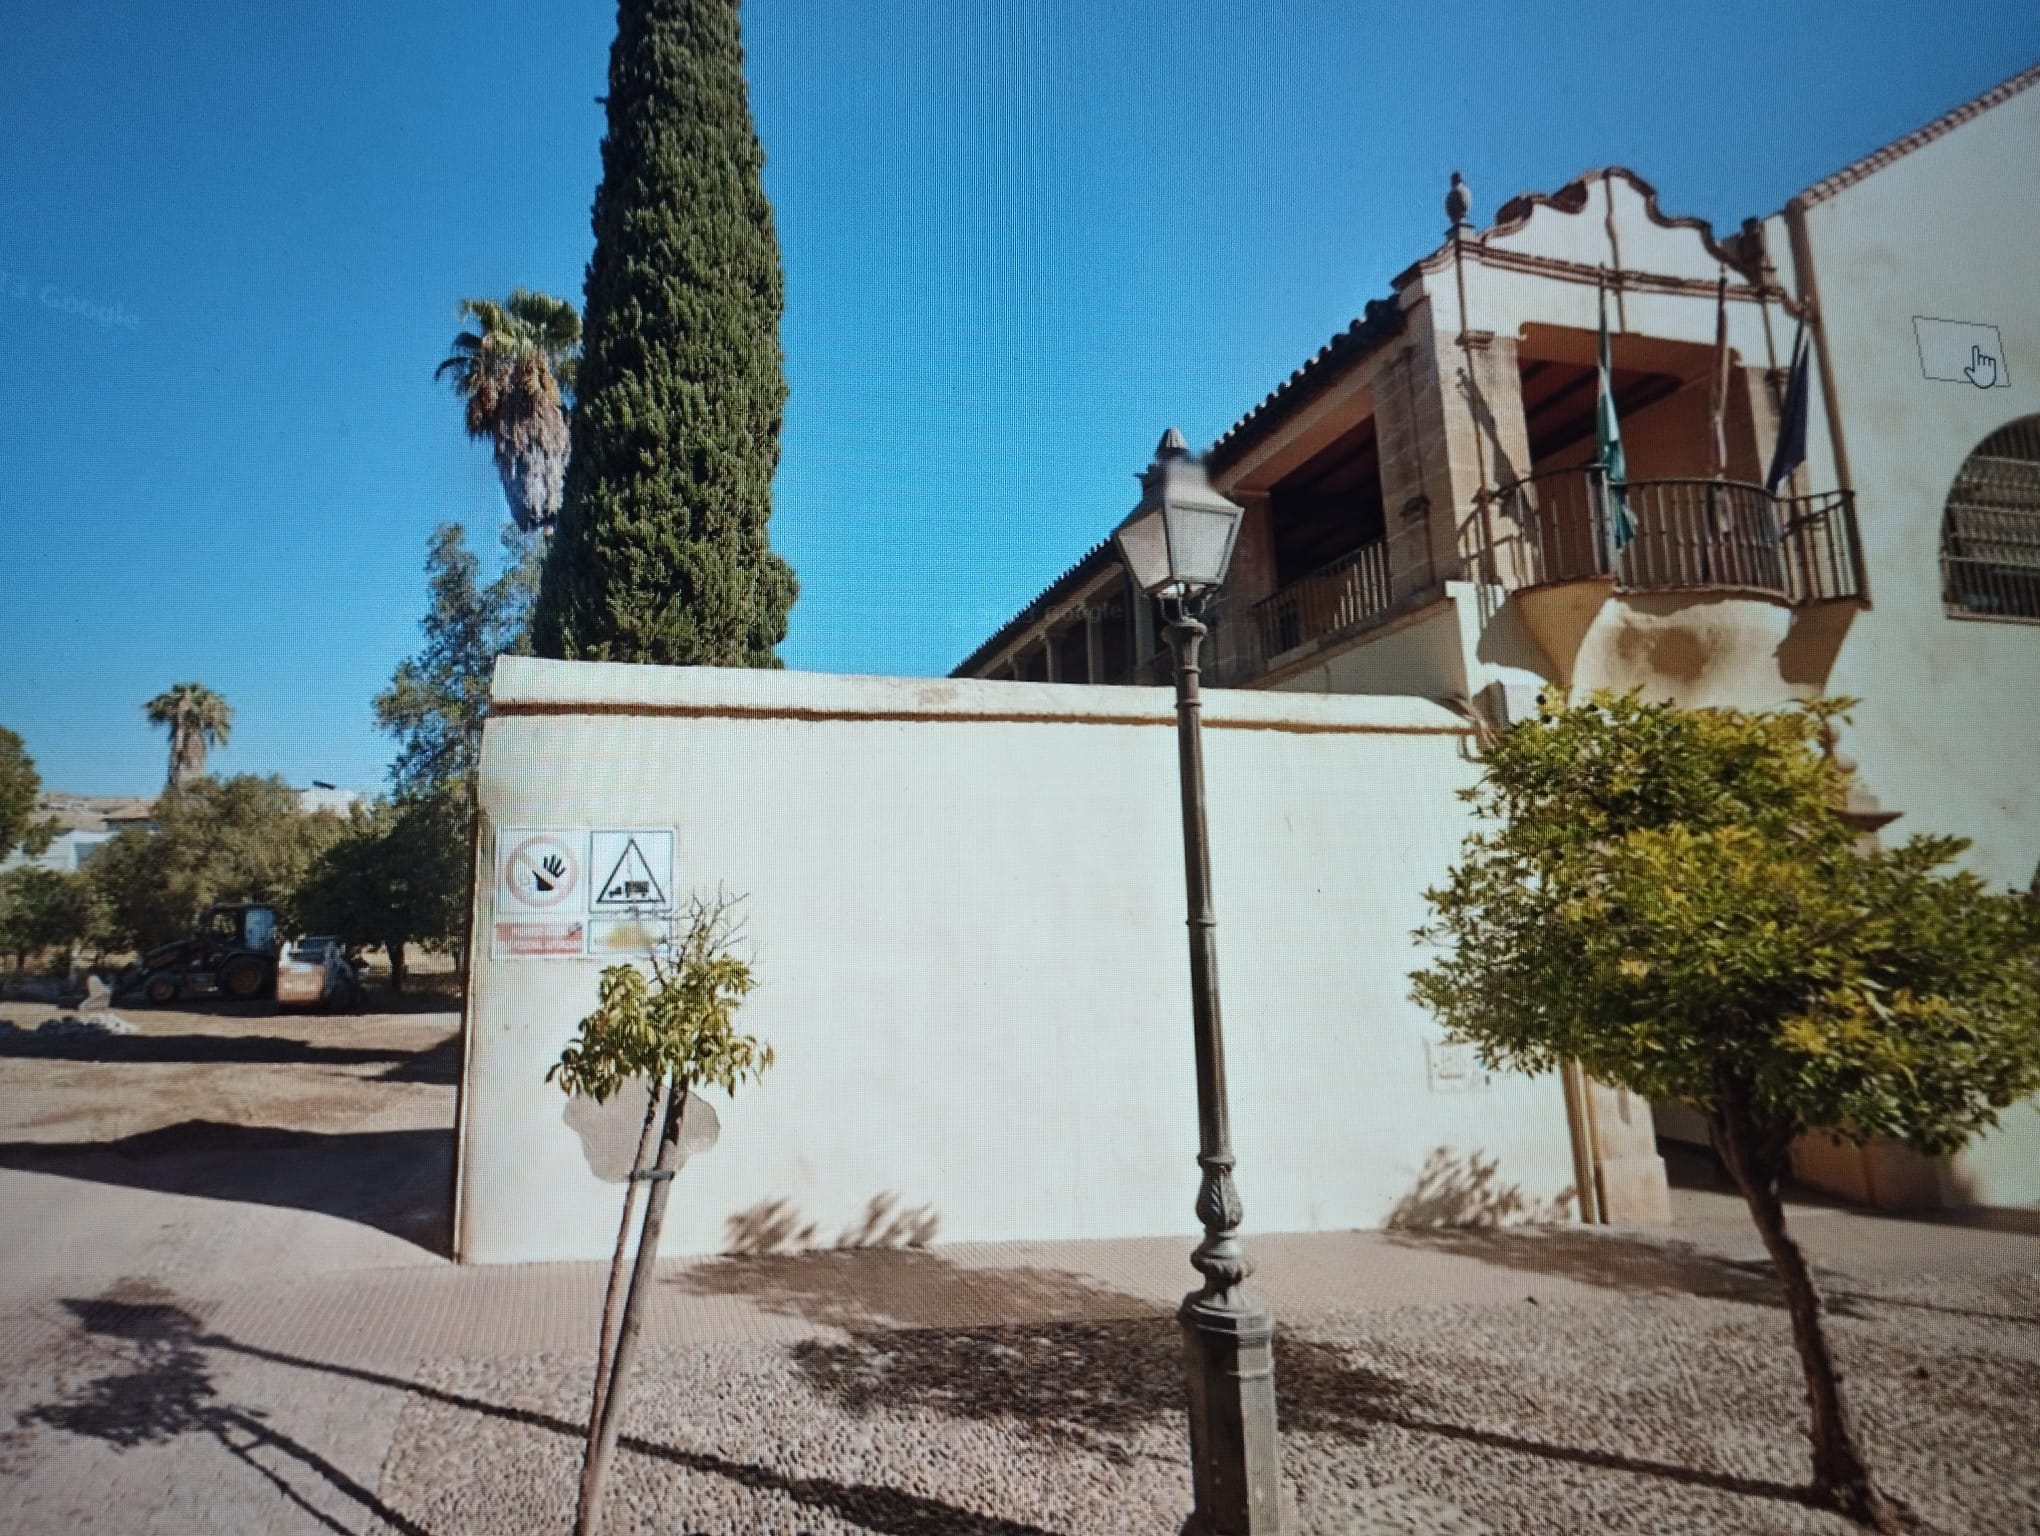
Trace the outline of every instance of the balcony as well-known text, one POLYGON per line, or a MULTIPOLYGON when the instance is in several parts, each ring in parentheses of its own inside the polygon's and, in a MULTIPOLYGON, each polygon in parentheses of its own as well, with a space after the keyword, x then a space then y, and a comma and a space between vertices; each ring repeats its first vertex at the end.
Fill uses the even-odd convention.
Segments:
POLYGON ((1462 525, 1459 549, 1469 578, 1513 591, 1591 580, 1611 580, 1617 590, 1635 592, 1702 591, 1759 595, 1797 606, 1863 597, 1859 548, 1850 492, 1833 491, 1798 497, 1773 495, 1756 484, 1714 479, 1634 480, 1613 486, 1599 469, 1591 466, 1539 474, 1507 486, 1462 525), (1621 549, 1615 548, 1616 491, 1621 491, 1635 533, 1621 549))
POLYGON ((1260 601, 1253 610, 1253 643, 1261 657, 1272 660, 1309 643, 1334 638, 1371 627, 1403 609, 1413 597, 1436 588, 1426 525, 1416 520, 1390 536, 1372 541, 1331 561, 1260 601))

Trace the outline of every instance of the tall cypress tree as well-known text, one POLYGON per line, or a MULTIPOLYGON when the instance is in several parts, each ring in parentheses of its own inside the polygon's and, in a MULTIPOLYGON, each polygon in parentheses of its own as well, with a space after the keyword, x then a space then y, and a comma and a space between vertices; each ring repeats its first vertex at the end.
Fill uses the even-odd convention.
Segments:
POLYGON ((534 643, 541 656, 654 663, 774 667, 798 584, 790 566, 769 547, 767 524, 786 394, 779 337, 784 290, 772 215, 762 184, 763 155, 748 108, 737 0, 620 0, 610 67, 602 180, 593 205, 595 248, 587 271, 583 350, 562 513, 534 612, 534 643))

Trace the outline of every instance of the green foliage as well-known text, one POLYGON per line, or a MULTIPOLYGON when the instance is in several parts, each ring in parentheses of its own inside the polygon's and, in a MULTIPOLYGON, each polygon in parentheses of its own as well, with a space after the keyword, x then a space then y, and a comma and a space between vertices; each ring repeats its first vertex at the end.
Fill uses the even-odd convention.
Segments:
POLYGON ((233 711, 222 697, 198 682, 177 684, 143 705, 149 723, 162 726, 169 732, 169 756, 166 783, 173 787, 203 776, 210 747, 226 745, 230 738, 233 711))
POLYGON ((775 1062, 772 1049, 734 1031, 734 1014, 755 984, 751 966, 732 951, 741 935, 733 920, 734 900, 720 895, 712 900, 695 898, 681 918, 683 932, 668 954, 651 958, 651 976, 631 964, 607 967, 601 975, 598 1008, 581 1021, 575 1038, 546 1076, 569 1094, 584 1094, 604 1102, 630 1080, 667 1081, 686 1088, 715 1083, 731 1094, 743 1078, 758 1079, 775 1062))
POLYGON ((17 971, 25 970, 33 957, 50 949, 68 950, 93 938, 100 924, 100 910, 94 890, 82 876, 26 864, 0 873, 0 949, 14 956, 17 971))
POLYGON ((768 523, 786 393, 779 336, 784 290, 772 214, 762 184, 763 155, 748 110, 736 0, 622 0, 610 64, 602 181, 593 208, 595 247, 586 278, 586 329, 562 514, 534 615, 538 653, 572 659, 774 667, 798 585, 788 564, 769 548, 768 523))
POLYGON ((340 837, 348 824, 332 812, 301 813, 294 794, 280 778, 245 775, 223 779, 204 778, 167 790, 155 805, 153 828, 126 828, 99 848, 84 872, 107 906, 110 934, 119 944, 143 950, 189 934, 200 912, 212 901, 244 899, 276 903, 287 930, 302 931, 294 910, 294 896, 320 853, 340 837))
POLYGON ((457 791, 442 791, 401 802, 383 802, 353 811, 340 838, 316 857, 294 900, 294 917, 305 931, 336 934, 348 941, 380 945, 389 955, 393 980, 401 987, 407 943, 441 951, 463 938, 468 891, 470 810, 457 791))
POLYGON ((1446 955, 1413 977, 1413 994, 1490 1065, 1538 1072, 1575 1058, 1595 1077, 1653 1099, 1685 1100, 1720 1120, 1725 1101, 1746 1108, 1751 1128, 1772 1147, 1813 1126, 1854 1138, 1893 1137, 1928 1152, 1946 1152, 1994 1122, 1998 1110, 2040 1089, 2040 907, 2022 895, 1993 892, 1972 874, 1944 868, 1968 845, 1961 839, 1920 835, 1893 849, 1865 847, 1840 813, 1849 780, 1820 747, 1826 722, 1846 705, 1834 701, 1786 712, 1693 711, 1603 694, 1576 708, 1547 708, 1491 745, 1480 785, 1465 794, 1488 827, 1471 835, 1445 887, 1426 893, 1434 915, 1418 939, 1449 945, 1446 955))
POLYGON ((527 533, 548 531, 559 515, 569 443, 568 410, 577 370, 581 318, 571 302, 519 287, 504 301, 463 299, 458 313, 476 324, 456 337, 451 355, 439 364, 435 376, 450 376, 465 405, 465 424, 471 438, 489 441, 515 527, 527 533))
POLYGON ((32 855, 45 850, 54 830, 53 824, 34 820, 41 789, 40 778, 19 734, 0 726, 0 860, 18 848, 32 855))
MULTIPOLYGON (((427 797, 451 790, 470 797, 495 661, 501 654, 528 654, 528 610, 536 586, 539 545, 506 529, 504 542, 508 563, 502 576, 484 586, 479 579, 479 564, 458 524, 447 523, 434 529, 426 562, 431 607, 421 624, 426 642, 419 654, 400 663, 389 687, 372 702, 378 726, 398 739, 399 752, 390 774, 399 798, 427 797)), ((466 831, 462 827, 457 839, 465 847, 466 831)))

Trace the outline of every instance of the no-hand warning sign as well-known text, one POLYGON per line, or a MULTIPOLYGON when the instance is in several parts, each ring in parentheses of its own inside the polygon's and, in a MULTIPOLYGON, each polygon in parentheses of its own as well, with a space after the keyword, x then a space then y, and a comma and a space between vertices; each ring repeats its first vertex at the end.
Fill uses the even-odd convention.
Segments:
POLYGON ((582 882, 583 850, 579 833, 539 831, 530 829, 506 829, 498 835, 498 911, 502 913, 529 912, 578 912, 583 910, 579 894, 582 882))
POLYGON ((673 898, 674 831, 670 828, 595 829, 590 835, 589 867, 597 881, 589 890, 590 913, 662 913, 672 910, 673 898))

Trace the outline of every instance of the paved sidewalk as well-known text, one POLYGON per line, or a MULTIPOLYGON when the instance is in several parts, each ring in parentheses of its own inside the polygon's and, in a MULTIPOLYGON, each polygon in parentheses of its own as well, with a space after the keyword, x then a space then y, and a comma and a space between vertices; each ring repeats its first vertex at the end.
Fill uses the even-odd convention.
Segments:
MULTIPOLYGON (((564 1519, 605 1271, 599 1264, 461 1268, 421 1255, 320 1273, 250 1270, 220 1248, 216 1265, 136 1242, 63 1247, 68 1263, 15 1273, 0 1309, 0 1505, 19 1532, 394 1531, 437 1535, 544 1528, 564 1519)), ((1186 1501, 1172 1307, 1192 1281, 1185 1238, 1099 1243, 968 1245, 662 1264, 620 1477, 616 1530, 959 1531, 966 1536, 1172 1530, 1186 1501)), ((1679 1227, 1655 1234, 1568 1229, 1251 1236, 1256 1291, 1281 1318, 1288 1467, 1312 1530, 1535 1530, 1417 1474, 1468 1457, 1473 1480, 1516 1459, 1519 1487, 1556 1465, 1589 1493, 1612 1477, 1714 1520, 1736 1517, 1695 1494, 1757 1506, 1767 1525, 1589 1524, 1548 1491, 1560 1528, 1830 1530, 1788 1496, 1803 1477, 1790 1346, 1754 1236, 1729 1197, 1681 1190, 1679 1227), (1621 1459, 1656 1438, 1661 1451, 1625 1470, 1621 1459), (1756 1439, 1728 1408, 1745 1397, 1756 1439), (1555 1462, 1523 1446, 1572 1447, 1555 1462)), ((2013 1417, 1949 1418, 1973 1464, 1985 1436, 2040 1408, 2040 1237, 1801 1205, 1792 1215, 1868 1360, 1867 1391, 1951 1350, 1988 1365, 1976 1384, 2013 1417)), ((0 1211, 59 1208, 39 1174, 0 1170, 0 1211)), ((2021 1507, 2040 1532, 2040 1496, 2029 1473, 1996 1475, 2005 1521, 2021 1507)), ((95 1203, 129 1192, 75 1184, 61 1192, 78 1222, 104 1231, 95 1203)), ((329 1217, 271 1213, 316 1232, 329 1217)))
MULTIPOLYGON (((428 1010, 341 1021, 219 1011, 149 1014, 143 1036, 49 1050, 17 1040, 0 1062, 0 1532, 30 1536, 376 1532, 439 1536, 566 1530, 605 1270, 598 1264, 459 1269, 436 1255, 450 1173, 454 1019, 428 1010)), ((1300 1513, 1296 1533, 1848 1533, 1805 1505, 1805 1411, 1786 1321, 1741 1204, 1716 1190, 1687 1189, 1669 1232, 1532 1229, 1248 1236, 1256 1293, 1276 1310, 1285 1479, 1300 1513)), ((1194 1281, 1186 1230, 1156 1240, 845 1251, 664 1264, 654 1287, 606 1535, 1173 1536, 1189 1504, 1175 1303, 1194 1281)), ((1881 1217, 1800 1201, 1791 1219, 1827 1281, 1848 1388, 1884 1478, 1940 1532, 2040 1532, 2040 1219, 2002 1230, 1881 1217)))

